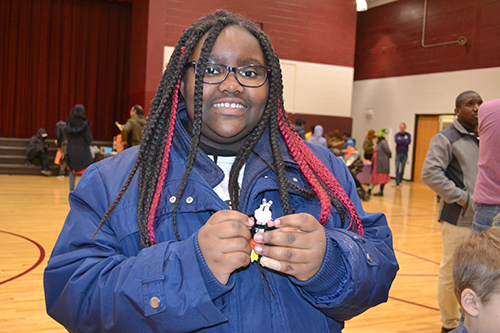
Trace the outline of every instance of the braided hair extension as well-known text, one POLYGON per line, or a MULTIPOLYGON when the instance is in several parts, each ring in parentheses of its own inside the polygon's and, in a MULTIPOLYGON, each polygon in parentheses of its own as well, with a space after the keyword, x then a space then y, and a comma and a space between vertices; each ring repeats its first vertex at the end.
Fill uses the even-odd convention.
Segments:
MULTIPOLYGON (((158 181, 158 185, 156 186, 155 193, 149 214, 148 218, 147 229, 147 234, 152 243, 156 243, 156 239, 154 233, 153 227, 156 209, 162 196, 164 183, 170 154, 170 150, 172 142, 174 130, 175 122, 177 114, 178 98, 181 77, 180 75, 174 90, 173 101, 171 109, 171 120, 169 124, 168 131, 167 140, 165 145, 164 152, 162 160, 160 173, 158 181)), ((185 51, 185 47, 181 47, 181 59, 185 51)))
POLYGON ((179 80, 188 65, 188 60, 194 49, 202 37, 206 36, 198 62, 198 69, 195 80, 194 109, 190 150, 180 188, 178 189, 172 214, 174 231, 177 239, 181 240, 177 228, 176 211, 187 184, 187 180, 194 165, 201 134, 203 93, 203 74, 213 46, 219 34, 225 27, 233 25, 240 26, 252 34, 260 43, 268 66, 271 70, 269 77, 269 93, 267 103, 261 119, 240 150, 231 168, 229 180, 229 191, 232 209, 238 210, 240 189, 238 182, 238 175, 269 124, 270 141, 279 188, 280 198, 285 215, 293 213, 289 200, 290 182, 287 178, 278 138, 278 128, 294 160, 299 163, 302 172, 321 203, 320 224, 326 224, 332 204, 341 216, 345 216, 346 209, 359 233, 363 234, 361 223, 352 203, 334 177, 322 163, 314 156, 291 128, 290 121, 282 109, 281 105, 283 88, 281 70, 278 58, 267 35, 250 22, 239 16, 220 10, 201 19, 185 30, 174 51, 162 78, 148 116, 137 160, 125 183, 111 205, 105 213, 95 233, 94 237, 112 213, 130 185, 136 172, 139 171, 138 184, 137 218, 142 248, 148 247, 156 243, 154 232, 154 223, 156 212, 162 196, 164 180, 168 171, 168 162, 174 131, 179 100, 179 80))
POLYGON ((187 180, 195 161, 197 150, 200 140, 202 124, 203 90, 203 74, 205 71, 205 65, 209 57, 214 44, 219 34, 225 27, 220 24, 216 24, 208 33, 200 53, 198 71, 195 78, 194 109, 194 113, 192 125, 192 137, 189 156, 188 157, 186 165, 186 170, 181 181, 181 185, 176 195, 177 200, 175 202, 173 209, 172 215, 174 231, 177 239, 180 241, 181 239, 178 233, 176 214, 177 208, 181 198, 187 185, 187 180))
POLYGON ((316 157, 307 147, 294 130, 290 121, 280 107, 280 117, 279 121, 281 133, 294 160, 298 162, 302 172, 313 189, 317 194, 322 206, 319 222, 324 225, 327 222, 330 209, 330 205, 332 202, 342 218, 343 209, 339 209, 338 202, 342 203, 343 207, 350 214, 350 224, 348 229, 352 227, 361 235, 363 235, 363 229, 361 221, 357 212, 352 202, 334 176, 316 157), (328 196, 328 201, 324 196, 328 196))
MULTIPOLYGON (((149 113, 147 118, 147 122, 143 132, 143 143, 140 147, 138 157, 133 168, 124 184, 112 203, 103 216, 93 236, 92 240, 108 219, 116 207, 130 185, 135 174, 139 169, 137 212, 137 218, 142 248, 149 247, 152 243, 148 236, 147 227, 143 220, 148 211, 152 201, 152 194, 155 190, 157 186, 151 186, 158 178, 159 170, 157 161, 163 161, 163 152, 161 149, 169 139, 168 135, 172 137, 173 131, 166 136, 166 132, 170 126, 170 113, 164 111, 168 109, 174 104, 169 97, 174 94, 174 89, 181 74, 184 69, 187 57, 184 58, 182 64, 180 62, 182 52, 191 53, 201 35, 197 36, 193 36, 192 27, 185 31, 173 53, 166 70, 163 75, 149 113), (195 40, 188 43, 190 38, 195 40)), ((172 126, 175 126, 175 119, 173 119, 172 126)))

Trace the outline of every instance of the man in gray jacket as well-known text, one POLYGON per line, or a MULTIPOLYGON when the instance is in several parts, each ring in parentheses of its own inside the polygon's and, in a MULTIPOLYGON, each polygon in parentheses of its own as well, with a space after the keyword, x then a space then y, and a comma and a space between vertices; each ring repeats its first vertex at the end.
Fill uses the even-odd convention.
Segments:
POLYGON ((478 122, 477 113, 482 101, 481 97, 475 91, 466 91, 457 96, 455 112, 457 119, 449 126, 434 136, 431 140, 422 171, 422 181, 441 197, 439 214, 438 218, 442 235, 443 249, 443 256, 440 266, 438 284, 438 303, 440 308, 442 325, 442 332, 448 332, 459 325, 460 315, 459 306, 454 294, 452 271, 453 262, 452 258, 455 248, 463 237, 469 234, 473 219, 472 203, 471 199, 478 170, 479 141, 477 131, 478 122))

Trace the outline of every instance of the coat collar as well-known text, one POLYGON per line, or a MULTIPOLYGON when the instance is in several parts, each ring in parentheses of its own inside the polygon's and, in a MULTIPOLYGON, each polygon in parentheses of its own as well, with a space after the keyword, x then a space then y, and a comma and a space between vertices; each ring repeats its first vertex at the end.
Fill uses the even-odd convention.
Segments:
POLYGON ((457 130, 458 131, 463 134, 466 135, 472 136, 476 138, 478 137, 478 135, 477 133, 468 131, 458 120, 459 119, 455 119, 452 124, 457 130))

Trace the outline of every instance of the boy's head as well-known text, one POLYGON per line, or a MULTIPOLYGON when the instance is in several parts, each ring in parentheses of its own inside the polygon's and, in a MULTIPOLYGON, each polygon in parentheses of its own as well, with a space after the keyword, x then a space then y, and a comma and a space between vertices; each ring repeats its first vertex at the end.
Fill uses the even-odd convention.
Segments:
POLYGON ((297 125, 303 128, 305 127, 306 123, 306 121, 302 118, 297 118, 296 122, 294 123, 297 125))
POLYGON ((466 318, 465 325, 470 332, 496 332, 500 326, 500 228, 494 228, 481 233, 471 233, 456 250, 454 256, 454 262, 453 275, 455 286, 455 293, 458 300, 461 304, 466 314, 466 318))

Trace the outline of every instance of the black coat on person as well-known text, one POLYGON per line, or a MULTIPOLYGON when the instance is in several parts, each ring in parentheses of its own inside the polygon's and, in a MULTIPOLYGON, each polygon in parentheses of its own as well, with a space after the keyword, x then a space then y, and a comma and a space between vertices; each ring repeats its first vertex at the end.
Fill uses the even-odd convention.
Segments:
POLYGON ((40 128, 37 133, 37 135, 31 137, 26 152, 27 156, 30 161, 37 157, 40 153, 44 154, 47 152, 48 146, 46 145, 45 138, 47 137, 47 133, 44 128, 40 128))
POLYGON ((73 126, 68 122, 64 128, 68 143, 67 150, 68 164, 71 171, 80 171, 86 168, 93 163, 92 155, 90 149, 90 143, 94 140, 90 128, 90 123, 87 121, 81 121, 73 126))

